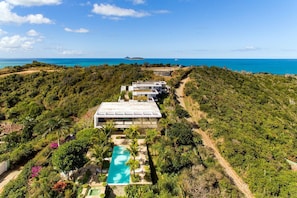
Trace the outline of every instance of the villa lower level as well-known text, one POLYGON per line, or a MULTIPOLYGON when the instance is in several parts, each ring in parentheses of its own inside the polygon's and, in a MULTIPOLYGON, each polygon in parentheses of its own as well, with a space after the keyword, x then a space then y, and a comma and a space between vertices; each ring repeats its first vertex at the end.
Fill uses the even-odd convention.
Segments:
POLYGON ((155 102, 139 102, 135 101, 133 102, 102 102, 96 112, 94 116, 94 128, 102 128, 108 122, 112 121, 115 128, 119 129, 123 129, 128 128, 133 125, 142 128, 157 128, 158 118, 159 120, 162 116, 158 107, 155 102))

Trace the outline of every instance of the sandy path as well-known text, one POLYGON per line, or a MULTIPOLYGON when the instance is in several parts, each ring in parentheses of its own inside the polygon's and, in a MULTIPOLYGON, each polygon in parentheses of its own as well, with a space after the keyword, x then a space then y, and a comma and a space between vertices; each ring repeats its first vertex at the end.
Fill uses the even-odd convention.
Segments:
POLYGON ((16 179, 21 172, 23 168, 24 167, 20 167, 14 170, 8 171, 4 173, 0 176, 0 194, 3 190, 4 186, 10 182, 11 180, 16 179))
MULTIPOLYGON (((228 176, 232 179, 234 183, 243 194, 248 198, 252 198, 254 197, 250 190, 249 190, 248 186, 235 171, 232 167, 223 157, 220 153, 214 142, 212 140, 208 135, 208 134, 200 129, 192 129, 196 132, 200 134, 204 145, 212 149, 216 158, 225 171, 228 176)), ((185 104, 184 94, 184 90, 185 84, 191 79, 188 77, 181 81, 180 87, 176 90, 176 95, 179 102, 181 106, 182 106, 188 111, 192 118, 187 119, 193 123, 193 120, 197 120, 196 118, 196 114, 193 114, 191 107, 187 107, 185 104)))
POLYGON ((35 73, 43 71, 49 72, 53 72, 58 70, 50 69, 43 69, 45 70, 37 69, 31 69, 29 70, 18 72, 16 72, 5 74, 0 75, 0 77, 5 77, 10 75, 17 74, 23 75, 35 73))

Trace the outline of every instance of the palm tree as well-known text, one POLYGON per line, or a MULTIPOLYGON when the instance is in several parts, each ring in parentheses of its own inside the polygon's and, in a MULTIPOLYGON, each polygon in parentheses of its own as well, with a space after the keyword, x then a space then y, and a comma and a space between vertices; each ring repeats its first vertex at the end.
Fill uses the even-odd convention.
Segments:
POLYGON ((92 157, 96 158, 95 159, 96 164, 99 166, 100 170, 100 174, 102 174, 103 162, 105 157, 106 157, 109 150, 109 147, 103 144, 96 144, 96 146, 95 144, 91 150, 92 152, 92 157))
POLYGON ((93 145, 98 144, 102 144, 107 145, 108 143, 108 139, 109 139, 107 135, 104 133, 99 131, 98 135, 91 138, 91 141, 93 145))
MULTIPOLYGON (((53 118, 52 118, 47 122, 45 126, 47 129, 45 133, 43 134, 43 138, 44 137, 49 133, 57 129, 64 129, 64 130, 69 128, 69 121, 63 118, 59 117, 55 117, 53 118)), ((58 146, 60 143, 60 132, 59 130, 57 131, 58 135, 58 146)))
POLYGON ((136 126, 131 126, 131 127, 124 130, 124 134, 130 139, 134 139, 138 137, 140 134, 139 130, 138 132, 138 127, 136 126))
POLYGON ((60 138, 61 132, 64 137, 65 131, 67 132, 69 129, 69 123, 67 122, 61 121, 65 123, 61 123, 61 125, 59 129, 57 130, 58 138, 58 146, 60 146, 60 138))
POLYGON ((135 178, 135 171, 139 166, 140 165, 138 160, 137 160, 130 158, 126 164, 130 166, 131 171, 133 171, 133 174, 135 178))
POLYGON ((157 136, 160 135, 160 132, 155 129, 150 129, 146 130, 146 143, 148 144, 152 144, 154 143, 157 136))
POLYGON ((127 149, 133 157, 134 161, 138 153, 138 147, 139 147, 137 139, 133 139, 131 143, 127 149))
POLYGON ((159 155, 159 153, 163 152, 163 148, 165 147, 165 144, 162 142, 159 141, 154 144, 150 145, 149 149, 150 148, 152 152, 152 155, 157 156, 155 155, 159 155))

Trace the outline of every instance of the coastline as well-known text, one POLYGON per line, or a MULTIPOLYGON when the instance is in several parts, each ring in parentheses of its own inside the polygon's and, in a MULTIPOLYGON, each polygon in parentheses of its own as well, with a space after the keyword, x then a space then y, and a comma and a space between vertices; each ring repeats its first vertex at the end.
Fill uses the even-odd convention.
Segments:
POLYGON ((243 71, 255 73, 261 73, 282 74, 280 75, 289 74, 297 74, 297 59, 205 59, 183 58, 175 59, 177 58, 149 58, 131 61, 131 60, 123 58, 21 58, 19 59, 0 59, 0 69, 9 66, 21 66, 26 64, 30 64, 34 61, 43 62, 49 64, 53 64, 61 66, 71 67, 76 66, 86 67, 91 66, 97 66, 110 65, 110 66, 122 64, 160 64, 164 66, 180 66, 178 65, 187 66, 212 66, 225 67, 231 70, 236 71, 243 71))

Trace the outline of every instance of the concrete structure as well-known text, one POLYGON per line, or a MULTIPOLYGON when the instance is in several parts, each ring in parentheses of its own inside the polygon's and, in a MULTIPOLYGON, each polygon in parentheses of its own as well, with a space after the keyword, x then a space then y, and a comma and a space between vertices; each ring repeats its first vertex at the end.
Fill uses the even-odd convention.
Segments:
POLYGON ((96 112, 94 116, 94 128, 102 128, 106 122, 111 121, 115 124, 115 128, 122 129, 129 128, 132 124, 141 128, 157 128, 158 119, 162 117, 159 108, 155 102, 143 102, 132 101, 128 102, 102 102, 96 112))
POLYGON ((10 166, 9 160, 7 160, 0 163, 0 176, 9 169, 9 164, 10 166))
POLYGON ((121 86, 121 92, 132 92, 132 98, 129 98, 133 100, 148 101, 152 101, 156 100, 158 95, 162 93, 164 93, 168 91, 168 88, 165 81, 160 81, 154 82, 156 81, 149 82, 145 82, 140 81, 136 82, 133 82, 131 86, 121 86))

